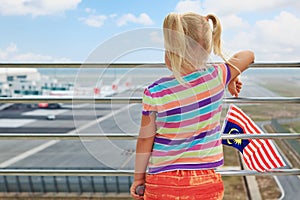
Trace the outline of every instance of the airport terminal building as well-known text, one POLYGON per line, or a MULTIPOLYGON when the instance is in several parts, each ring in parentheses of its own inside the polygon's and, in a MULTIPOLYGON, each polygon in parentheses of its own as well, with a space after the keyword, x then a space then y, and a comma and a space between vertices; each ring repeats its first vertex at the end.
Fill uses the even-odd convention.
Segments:
POLYGON ((70 90, 71 85, 64 83, 60 83, 55 79, 50 79, 50 77, 43 75, 35 68, 0 68, 0 97, 17 97, 27 95, 46 95, 52 90, 64 90, 62 91, 70 90))

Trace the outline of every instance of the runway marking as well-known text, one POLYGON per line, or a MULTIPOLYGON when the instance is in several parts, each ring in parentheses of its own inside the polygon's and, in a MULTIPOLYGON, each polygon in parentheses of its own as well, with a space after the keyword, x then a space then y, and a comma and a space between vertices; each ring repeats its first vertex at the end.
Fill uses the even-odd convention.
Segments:
POLYGON ((13 103, 6 103, 0 106, 0 110, 3 110, 13 105, 13 103))
POLYGON ((59 141, 57 140, 52 140, 36 147, 25 152, 20 154, 19 155, 12 158, 8 160, 3 162, 0 164, 0 168, 4 168, 9 166, 15 163, 28 157, 45 149, 57 143, 59 141))
POLYGON ((65 104, 61 107, 70 109, 75 108, 82 108, 87 106, 91 104, 85 103, 81 104, 65 104))
POLYGON ((47 109, 37 109, 39 110, 35 110, 22 113, 22 115, 29 116, 43 116, 54 115, 58 115, 68 111, 70 110, 64 109, 51 109, 53 110, 47 109))
MULTIPOLYGON (((57 143, 61 141, 59 140, 51 140, 51 141, 44 143, 36 147, 18 155, 8 160, 1 163, 0 164, 0 168, 4 168, 9 166, 24 159, 37 153, 47 148, 52 146, 57 143)), ((107 115, 106 115, 80 127, 77 129, 75 129, 66 133, 67 134, 77 133, 82 130, 97 123, 101 122, 113 116, 114 115, 119 113, 137 104, 131 104, 115 111, 113 111, 107 115)))
POLYGON ((124 162, 120 167, 121 169, 125 167, 129 162, 132 158, 133 157, 135 156, 135 153, 131 154, 133 155, 128 156, 126 160, 124 162))
POLYGON ((36 121, 35 119, 9 119, 3 118, 5 119, 0 119, 0 127, 3 128, 17 128, 25 125, 36 121))

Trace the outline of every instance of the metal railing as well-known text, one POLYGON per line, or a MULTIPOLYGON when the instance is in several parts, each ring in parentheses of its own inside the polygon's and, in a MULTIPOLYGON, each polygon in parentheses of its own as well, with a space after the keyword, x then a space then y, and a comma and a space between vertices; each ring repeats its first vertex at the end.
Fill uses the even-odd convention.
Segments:
MULTIPOLYGON (((11 176, 75 176, 132 176, 134 172, 133 170, 61 170, 57 169, 53 170, 39 169, 0 169, 0 175, 11 176)), ((93 140, 100 140, 104 139, 115 140, 134 140, 139 136, 133 133, 121 134, 111 133, 101 134, 103 135, 95 134, 47 134, 43 133, 27 134, 16 134, 4 133, 0 135, 0 140, 13 140, 17 139, 24 140, 43 140, 47 139, 56 140, 86 140, 84 139, 93 140)), ((248 176, 285 175, 300 175, 300 169, 278 169, 265 172, 260 172, 248 170, 216 170, 223 176, 248 176)), ((275 134, 246 134, 238 135, 234 134, 232 135, 222 134, 221 138, 225 140, 228 139, 300 139, 300 133, 277 133, 275 134)))
MULTIPOLYGON (((76 140, 83 139, 92 140, 100 140, 104 139, 115 140, 134 140, 138 138, 138 135, 135 133, 117 134, 117 133, 95 134, 56 134, 58 133, 51 134, 39 133, 31 134, 27 134, 5 133, 1 133, 0 135, 0 139, 3 140, 13 140, 17 139, 24 140, 43 140, 47 139, 56 140, 76 140)), ((300 133, 277 133, 273 134, 239 134, 241 135, 235 134, 222 134, 221 138, 225 140, 230 139, 300 139, 300 133)))
MULTIPOLYGON (((0 175, 7 176, 132 176, 133 171, 129 170, 125 171, 123 170, 53 170, 31 169, 0 169, 0 175)), ((12 63, 0 63, 0 68, 82 68, 152 68, 160 68, 164 67, 164 64, 142 64, 138 63, 134 64, 114 64, 82 63, 55 63, 57 64, 33 63, 20 64, 12 63)), ((50 98, 37 97, 35 98, 13 98, 0 98, 0 103, 35 103, 39 102, 58 103, 80 103, 84 102, 103 103, 141 103, 141 98, 130 97, 130 98, 117 97, 105 98, 50 98)), ((100 139, 136 139, 137 135, 135 134, 108 134, 104 135, 86 134, 6 134, 0 134, 0 139, 4 140, 11 139, 53 139, 57 140, 100 139)), ((223 102, 230 103, 291 103, 300 104, 300 97, 283 97, 281 98, 225 98, 223 102)), ((266 172, 258 172, 246 170, 238 170, 234 171, 230 170, 219 171, 222 175, 227 176, 270 175, 300 175, 300 169, 278 169, 278 170, 266 172)), ((222 135, 223 139, 245 138, 250 139, 258 138, 285 139, 290 138, 298 139, 300 138, 300 134, 282 134, 246 135, 222 135)), ((290 68, 300 68, 300 63, 255 63, 250 66, 250 68, 279 68, 283 67, 290 68)))
MULTIPOLYGON (((0 175, 11 176, 131 176, 135 173, 134 172, 133 170, 94 170, 96 169, 90 170, 69 170, 71 169, 66 170, 54 169, 56 170, 42 169, 0 169, 0 175)), ((248 170, 217 170, 215 171, 219 173, 223 176, 265 176, 272 175, 270 176, 287 175, 299 175, 300 173, 300 169, 279 169, 275 170, 263 172, 260 172, 248 170)))
MULTIPOLYGON (((52 103, 94 103, 111 104, 109 103, 116 104, 141 103, 142 99, 139 97, 114 97, 96 98, 80 97, 76 97, 76 96, 72 98, 52 98, 46 97, 48 98, 40 97, 29 98, 23 97, 1 97, 0 99, 0 103, 37 103, 41 102, 52 103)), ((296 97, 291 97, 269 98, 260 97, 250 98, 242 98, 238 97, 240 98, 226 98, 222 101, 225 103, 257 103, 261 104, 271 103, 275 103, 282 104, 280 103, 291 104, 300 103, 300 98, 296 97)))
MULTIPOLYGON (((0 68, 164 68, 166 64, 160 63, 0 63, 0 68)), ((281 67, 290 68, 300 68, 300 62, 294 62, 292 63, 254 63, 249 66, 251 68, 283 68, 281 67)))

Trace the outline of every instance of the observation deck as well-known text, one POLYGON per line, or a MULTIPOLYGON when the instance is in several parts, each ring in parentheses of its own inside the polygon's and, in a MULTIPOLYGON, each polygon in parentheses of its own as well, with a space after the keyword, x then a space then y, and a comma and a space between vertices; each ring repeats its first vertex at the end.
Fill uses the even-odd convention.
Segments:
MULTIPOLYGON (((36 68, 50 77, 62 82, 72 82, 73 90, 57 95, 25 95, 0 97, 0 199, 56 199, 98 199, 130 199, 129 189, 133 179, 133 172, 135 143, 139 126, 141 105, 141 97, 144 87, 152 81, 168 73, 164 68, 164 64, 105 64, 91 63, 87 64, 75 63, 54 64, 42 63, 1 63, 0 68, 36 68), (38 103, 59 104, 58 108, 39 108, 38 103)), ((232 148, 224 147, 225 159, 225 166, 216 170, 223 175, 225 187, 225 194, 224 199, 291 199, 296 199, 300 194, 299 188, 300 184, 300 132, 300 63, 256 63, 251 65, 249 71, 241 77, 244 84, 240 98, 232 98, 225 94, 222 116, 224 117, 229 104, 234 103, 240 107, 268 134, 260 135, 223 135, 221 139, 252 138, 267 138, 274 139, 276 145, 288 166, 285 168, 263 173, 247 170, 241 162, 240 154, 232 148)))

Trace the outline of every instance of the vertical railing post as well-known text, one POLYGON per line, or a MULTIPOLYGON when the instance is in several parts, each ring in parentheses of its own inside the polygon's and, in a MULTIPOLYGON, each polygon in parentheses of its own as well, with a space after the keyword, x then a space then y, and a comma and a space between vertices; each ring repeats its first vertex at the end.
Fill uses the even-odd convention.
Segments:
POLYGON ((57 181, 57 176, 54 176, 53 179, 54 188, 56 193, 60 192, 59 191, 57 181))
POLYGON ((69 194, 71 192, 69 178, 69 176, 64 176, 66 177, 66 181, 67 191, 69 194))
POLYGON ((3 176, 4 182, 5 191, 10 192, 8 183, 7 178, 6 176, 3 176))
POLYGON ((21 191, 20 179, 19 176, 15 176, 16 180, 16 184, 17 192, 20 193, 21 191))
POLYGON ((83 193, 82 188, 82 183, 81 176, 78 176, 78 182, 79 194, 82 194, 83 193))
POLYGON ((107 193, 108 191, 107 187, 106 176, 104 176, 103 179, 104 193, 107 193))
POLYGON ((29 186, 30 193, 34 193, 35 191, 33 186, 32 177, 30 176, 28 176, 29 186))
POLYGON ((95 177, 91 176, 91 181, 92 193, 95 193, 96 191, 95 187, 94 178, 95 177))
POLYGON ((117 176, 115 177, 116 181, 116 193, 119 194, 120 192, 119 179, 119 177, 117 176))
POLYGON ((45 185, 44 176, 41 176, 41 185, 42 193, 46 193, 47 192, 46 189, 45 185))
POLYGON ((132 184, 131 178, 133 177, 128 176, 128 181, 129 185, 128 183, 129 187, 128 190, 130 193, 130 188, 132 184))

